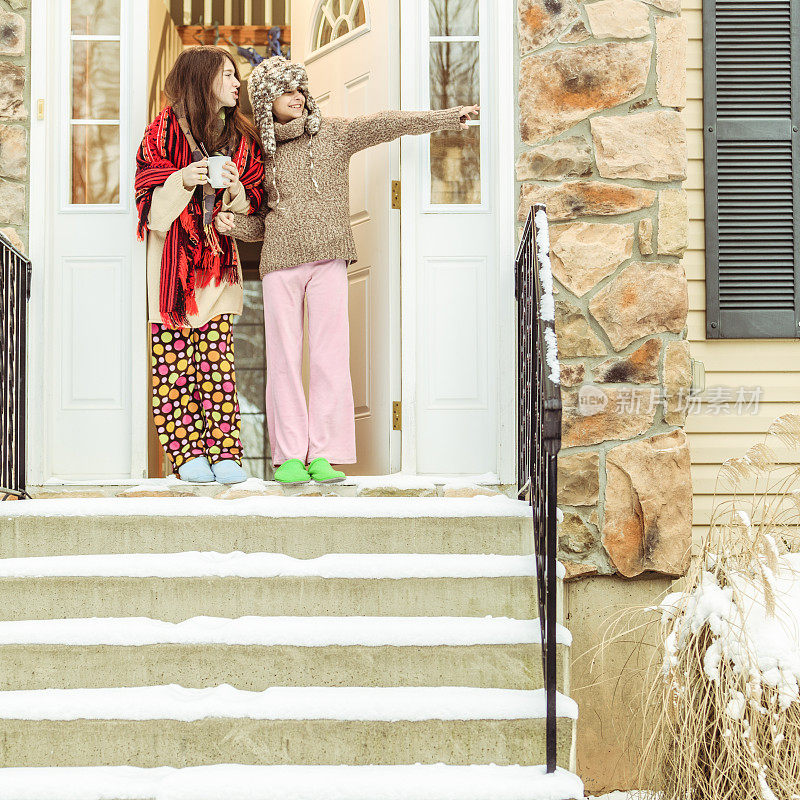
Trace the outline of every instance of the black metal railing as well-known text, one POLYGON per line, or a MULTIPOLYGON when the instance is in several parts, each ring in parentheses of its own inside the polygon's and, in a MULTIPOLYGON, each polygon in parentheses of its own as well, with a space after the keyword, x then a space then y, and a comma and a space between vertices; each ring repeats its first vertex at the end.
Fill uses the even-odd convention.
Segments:
POLYGON ((552 289, 552 273, 549 266, 549 243, 546 208, 536 204, 529 213, 516 258, 516 294, 518 305, 518 495, 528 500, 532 508, 534 545, 537 570, 538 605, 542 642, 542 656, 546 702, 546 760, 548 773, 556 769, 557 749, 556 702, 557 692, 556 581, 557 456, 561 443, 561 400, 554 321, 554 303, 552 289))
POLYGON ((26 441, 26 350, 27 304, 30 294, 31 265, 29 260, 13 246, 7 238, 0 234, 0 501, 10 496, 26 496, 26 476, 25 463, 26 441))

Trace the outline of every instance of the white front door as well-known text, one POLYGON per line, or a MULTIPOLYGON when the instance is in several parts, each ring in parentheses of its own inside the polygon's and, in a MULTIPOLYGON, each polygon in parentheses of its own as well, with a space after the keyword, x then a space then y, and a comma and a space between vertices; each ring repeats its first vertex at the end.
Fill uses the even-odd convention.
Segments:
POLYGON ((146 465, 146 351, 144 249, 135 236, 136 216, 133 195, 134 155, 146 123, 147 39, 147 4, 134 0, 57 0, 34 5, 33 24, 34 48, 31 207, 31 254, 35 271, 31 313, 31 482, 53 478, 110 480, 144 476, 146 465))
POLYGON ((481 115, 466 131, 435 133, 428 137, 410 138, 403 141, 403 393, 406 406, 416 410, 403 434, 403 469, 421 473, 498 473, 504 482, 514 482, 515 347, 514 343, 513 100, 511 84, 513 47, 510 0, 403 0, 403 107, 440 109, 460 105, 481 104, 481 115))
MULTIPOLYGON (((384 474, 400 467, 400 433, 392 431, 392 400, 400 400, 399 283, 399 211, 390 210, 391 180, 399 177, 399 145, 395 142, 356 154, 351 161, 350 205, 352 226, 359 258, 349 269, 350 359, 355 404, 358 463, 347 470, 355 475, 384 474)), ((311 90, 325 115, 352 117, 399 106, 399 0, 293 0, 291 8, 292 60, 306 63, 311 90)))

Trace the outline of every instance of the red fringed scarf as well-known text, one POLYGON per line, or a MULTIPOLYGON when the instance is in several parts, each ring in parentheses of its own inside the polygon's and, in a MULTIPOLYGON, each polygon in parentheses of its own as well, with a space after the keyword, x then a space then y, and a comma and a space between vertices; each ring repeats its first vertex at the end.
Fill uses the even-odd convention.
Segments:
MULTIPOLYGON (((223 280, 232 285, 239 282, 238 257, 232 238, 226 235, 220 236, 212 224, 213 218, 220 211, 224 189, 216 190, 212 211, 204 215, 203 187, 199 185, 188 205, 174 222, 167 233, 162 257, 159 299, 159 310, 165 325, 172 328, 189 326, 188 315, 198 313, 194 289, 208 286, 213 278, 218 286, 223 280)), ((136 158, 135 195, 139 219, 137 231, 139 239, 143 239, 147 227, 154 189, 162 185, 171 174, 203 156, 182 132, 178 117, 171 107, 166 107, 147 128, 136 158)), ((263 195, 263 153, 260 146, 243 137, 232 159, 238 170, 250 207, 248 213, 254 213, 260 205, 263 195)))

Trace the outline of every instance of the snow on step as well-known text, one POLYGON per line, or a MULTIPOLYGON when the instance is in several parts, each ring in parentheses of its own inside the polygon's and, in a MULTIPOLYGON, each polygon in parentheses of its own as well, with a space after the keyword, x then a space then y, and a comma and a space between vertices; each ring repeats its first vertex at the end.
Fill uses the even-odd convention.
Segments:
MULTIPOLYGON (((187 722, 210 718, 277 720, 310 720, 389 721, 542 719, 546 716, 544 689, 530 690, 463 687, 273 687, 260 692, 240 690, 226 684, 203 689, 189 689, 174 684, 165 686, 94 689, 57 689, 0 691, 0 719, 39 720, 75 720, 79 719, 142 720, 174 719, 187 722)), ((574 700, 559 693, 557 697, 557 713, 559 717, 577 719, 578 709, 574 700)))
POLYGON ((382 766, 246 766, 232 763, 179 769, 167 767, 151 769, 124 767, 0 768, 0 800, 175 800, 343 800, 487 800, 577 800, 583 797, 583 785, 578 777, 562 769, 548 775, 543 767, 479 765, 466 766, 434 765, 382 766))
POLYGON ((324 517, 351 518, 428 518, 491 517, 530 518, 531 507, 525 502, 499 495, 492 497, 481 496, 467 499, 409 497, 405 498, 291 497, 252 497, 226 501, 203 497, 169 498, 122 498, 40 499, 3 503, 2 518, 66 516, 71 517, 134 516, 259 516, 277 518, 324 517))
MULTIPOLYGON (((138 646, 160 644, 204 644, 317 647, 332 646, 459 646, 494 644, 541 643, 540 621, 504 618, 424 617, 281 617, 249 616, 235 619, 201 616, 175 623, 142 617, 64 619, 0 622, 0 645, 22 644, 138 646)), ((563 645, 571 645, 571 635, 565 628, 557 625, 557 642, 563 645)))
MULTIPOLYGON (((78 555, 31 557, 0 559, 0 578, 41 577, 159 577, 167 578, 188 577, 302 577, 388 579, 450 577, 458 578, 532 576, 536 573, 535 556, 432 554, 383 554, 333 553, 311 559, 301 559, 278 553, 229 553, 189 551, 179 553, 78 555)), ((563 577, 563 566, 559 564, 559 576, 563 577)))

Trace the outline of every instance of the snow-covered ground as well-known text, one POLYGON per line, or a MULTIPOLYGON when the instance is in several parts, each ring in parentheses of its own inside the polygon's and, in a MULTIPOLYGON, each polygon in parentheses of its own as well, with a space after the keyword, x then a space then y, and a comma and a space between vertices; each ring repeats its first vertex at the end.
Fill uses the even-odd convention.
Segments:
POLYGON ((0 800, 182 800, 343 800, 457 800, 579 800, 583 799, 583 785, 576 776, 563 770, 547 776, 542 767, 480 765, 470 766, 428 765, 351 767, 347 766, 246 766, 231 763, 203 767, 142 769, 131 767, 46 768, 0 769, 0 800))

